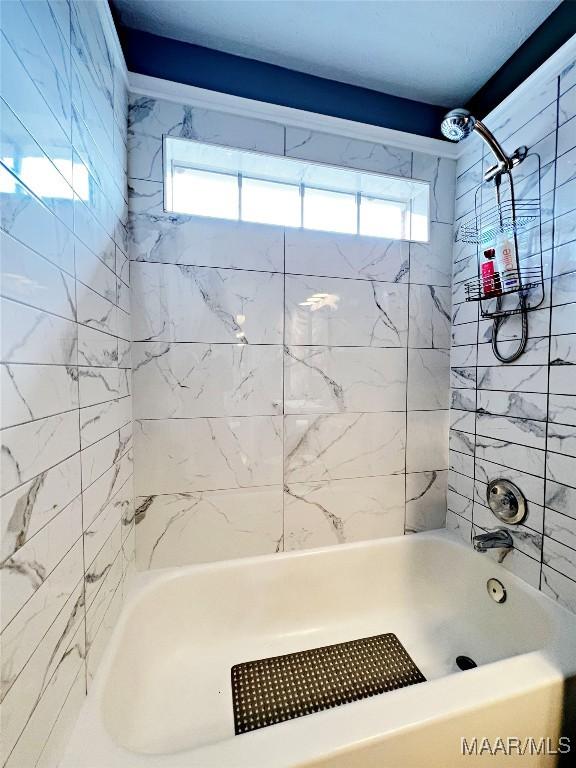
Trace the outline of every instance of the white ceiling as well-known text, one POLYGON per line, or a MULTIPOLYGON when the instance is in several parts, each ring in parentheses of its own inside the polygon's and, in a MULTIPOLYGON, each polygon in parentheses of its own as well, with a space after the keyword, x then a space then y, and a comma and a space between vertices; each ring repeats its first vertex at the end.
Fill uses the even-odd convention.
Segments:
POLYGON ((487 81, 559 4, 560 0, 111 0, 125 26, 356 85, 433 104, 448 106, 463 104, 487 81))

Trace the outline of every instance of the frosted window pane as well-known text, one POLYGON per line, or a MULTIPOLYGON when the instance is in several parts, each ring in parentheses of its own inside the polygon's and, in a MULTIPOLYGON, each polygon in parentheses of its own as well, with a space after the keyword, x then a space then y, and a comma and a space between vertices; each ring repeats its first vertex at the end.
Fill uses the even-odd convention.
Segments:
POLYGON ((174 172, 173 177, 172 194, 173 210, 182 213, 228 219, 237 219, 239 214, 238 176, 212 172, 201 171, 193 169, 177 168, 174 172))
POLYGON ((404 230, 404 208, 396 204, 381 199, 362 196, 360 204, 360 235, 400 239, 406 237, 404 230))
POLYGON ((304 216, 303 227, 311 229, 356 234, 357 230, 357 208, 355 195, 316 189, 306 187, 304 191, 304 216))
POLYGON ((300 218, 301 214, 300 191, 299 186, 259 180, 242 177, 242 220, 252 222, 299 227, 301 223, 300 218))

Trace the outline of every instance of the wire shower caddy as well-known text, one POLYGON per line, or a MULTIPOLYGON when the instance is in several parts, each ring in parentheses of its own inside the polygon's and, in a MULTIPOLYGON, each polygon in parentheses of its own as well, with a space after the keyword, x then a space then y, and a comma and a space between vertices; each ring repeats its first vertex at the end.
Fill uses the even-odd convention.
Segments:
POLYGON ((539 154, 533 153, 526 156, 521 165, 523 175, 518 187, 525 185, 534 191, 531 197, 517 196, 513 176, 513 170, 504 171, 478 186, 475 193, 474 216, 465 221, 459 228, 456 239, 464 243, 476 245, 477 277, 466 281, 464 287, 466 301, 479 301, 481 317, 486 318, 501 318, 538 309, 544 299, 544 281, 542 253, 541 166, 539 154), (481 272, 482 254, 486 247, 494 246, 498 234, 504 234, 514 241, 518 268, 500 274, 502 289, 498 295, 485 293, 481 272), (517 286, 508 290, 503 289, 506 283, 517 286))

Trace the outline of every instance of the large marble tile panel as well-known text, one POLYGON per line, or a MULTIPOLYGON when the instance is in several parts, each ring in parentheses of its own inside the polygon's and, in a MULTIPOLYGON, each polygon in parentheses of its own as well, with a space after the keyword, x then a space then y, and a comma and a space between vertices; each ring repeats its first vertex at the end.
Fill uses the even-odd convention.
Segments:
POLYGON ((278 486, 209 491, 142 497, 137 498, 136 552, 138 569, 143 569, 195 563, 272 553, 282 550, 283 521, 282 508, 282 487, 278 486))
POLYGON ((481 366, 477 368, 478 384, 478 390, 490 390, 512 392, 523 392, 546 393, 547 387, 547 369, 543 366, 532 366, 528 365, 516 366, 504 366, 481 366))
POLYGON ((2 296, 70 320, 76 320, 76 307, 74 281, 72 277, 59 269, 17 240, 4 233, 0 233, 0 248, 2 253, 1 282, 2 296))
POLYGON ((410 533, 441 528, 445 526, 447 506, 447 471, 438 471, 411 473, 406 475, 406 511, 405 532, 410 533))
POLYGON ((10 189, 10 192, 1 193, 0 224, 3 230, 32 250, 41 254, 50 261, 68 272, 73 273, 74 268, 73 235, 69 228, 45 206, 24 186, 0 164, 0 178, 4 189, 10 189))
POLYGON ((100 591, 105 587, 106 583, 110 584, 109 575, 113 570, 116 578, 121 578, 122 569, 121 532, 121 525, 117 520, 111 531, 94 558, 91 563, 85 566, 85 590, 87 615, 91 610, 92 606, 98 598, 100 591))
POLYGON ((29 13, 35 11, 33 7, 27 12, 25 3, 11 2, 3 9, 2 31, 16 52, 21 63, 28 75, 41 89, 44 98, 63 129, 69 132, 70 114, 70 72, 66 62, 68 53, 64 40, 60 39, 56 45, 48 48, 41 41, 46 40, 49 29, 44 21, 39 32, 31 21, 29 13))
POLYGON ((79 581, 70 597, 25 665, 5 693, 3 704, 3 735, 13 742, 19 735, 43 694, 48 683, 65 659, 79 629, 84 630, 83 591, 83 582, 79 581))
POLYGON ((449 379, 450 375, 449 362, 449 350, 439 349, 408 349, 408 389, 407 404, 408 410, 437 410, 449 408, 449 379))
POLYGON ((576 487, 576 458, 551 452, 547 452, 546 459, 546 477, 551 480, 573 488, 576 487))
POLYGON ((576 431, 573 426, 569 425, 557 424, 549 423, 548 428, 548 439, 547 446, 548 450, 560 453, 569 456, 576 457, 576 431))
MULTIPOLYGON (((25 53, 12 46, 10 38, 2 40, 1 59, 3 75, 2 82, 2 97, 16 115, 27 127, 47 156, 60 160, 70 157, 71 148, 69 132, 64 129, 47 102, 51 96, 46 89, 39 90, 38 85, 42 88, 41 84, 33 81, 18 55, 25 59, 25 53)), ((33 3, 28 6, 43 6, 48 9, 48 3, 33 3)), ((35 37, 35 31, 31 28, 30 33, 35 37)), ((40 56, 45 52, 41 49, 40 56)))
MULTIPOLYGON (((447 495, 447 506, 448 510, 447 517, 447 527, 450 527, 450 513, 460 516, 469 522, 472 522, 472 517, 473 501, 460 495, 448 488, 447 495)), ((470 536, 467 537, 466 542, 470 543, 470 536)))
POLYGON ((475 411, 477 406, 477 394, 475 390, 469 389, 454 389, 450 391, 450 407, 455 410, 475 411))
POLYGON ((451 531, 452 531, 455 536, 462 541, 467 544, 470 542, 471 534, 471 524, 467 519, 451 510, 448 510, 446 516, 446 528, 451 531))
POLYGON ((109 301, 114 303, 116 299, 116 280, 113 266, 106 264, 93 254, 93 252, 83 244, 80 240, 76 239, 75 244, 75 254, 76 276, 79 281, 109 301))
POLYGON ((576 581, 576 550, 547 536, 544 537, 542 556, 542 563, 569 578, 576 581))
POLYGON ((576 376, 574 366, 576 366, 576 335, 571 334, 551 337, 550 342, 550 376, 549 389, 550 393, 564 395, 576 395, 576 376))
MULTIPOLYGON (((75 612, 76 603, 70 603, 69 599, 82 579, 83 570, 82 542, 80 538, 45 580, 2 631, 2 659, 1 684, 2 698, 14 682, 20 672, 41 642, 47 631, 61 612, 67 612, 67 605, 70 609, 69 617, 75 612)), ((77 604, 77 608, 83 608, 83 602, 77 604)))
POLYGON ((128 451, 111 467, 100 477, 89 486, 83 493, 83 518, 84 528, 88 527, 109 505, 111 501, 132 475, 134 464, 132 452, 128 451))
POLYGON ((78 325, 78 363, 83 366, 89 367, 106 368, 118 366, 118 341, 117 337, 108 333, 83 325, 78 325))
POLYGON ((449 446, 449 469, 453 470, 463 475, 470 477, 474 477, 474 460, 472 456, 459 452, 452 447, 449 446))
POLYGON ((80 429, 81 447, 85 448, 131 421, 132 417, 130 398, 126 397, 121 399, 116 399, 84 408, 80 411, 80 429))
POLYGON ((131 179, 129 188, 130 202, 130 250, 132 260, 226 268, 249 269, 280 272, 284 269, 284 229, 277 227, 243 222, 219 220, 164 212, 163 183, 131 179))
POLYGON ((450 384, 452 391, 459 389, 463 389, 476 390, 476 379, 477 369, 472 366, 463 366, 461 367, 452 367, 450 370, 450 384))
POLYGON ((454 198, 456 179, 456 161, 415 152, 413 153, 412 178, 423 180, 430 182, 430 217, 432 221, 441 222, 452 224, 454 220, 454 198))
POLYGON ((82 366, 78 368, 80 404, 81 408, 107 402, 122 397, 125 393, 123 386, 123 377, 125 373, 117 368, 110 368, 82 366))
POLYGON ((115 245, 114 241, 94 216, 87 206, 77 197, 74 198, 74 233, 82 242, 89 249, 105 264, 113 270, 115 261, 115 245))
POLYGON ((407 413, 407 442, 406 469, 407 473, 448 469, 448 410, 439 410, 437 411, 415 411, 407 413))
POLYGON ((285 442, 284 446, 285 478, 287 482, 300 482, 365 477, 404 472, 405 428, 405 415, 401 413, 360 413, 354 414, 296 416, 285 416, 285 442))
POLYGON ((473 434, 475 433, 475 428, 476 420, 475 415, 468 410, 457 410, 453 407, 450 412, 449 423, 450 421, 450 428, 473 434))
POLYGON ((576 613, 576 581, 573 580, 559 573, 545 564, 542 567, 542 573, 540 589, 547 595, 572 612, 576 613))
POLYGON ((287 346, 285 350, 284 389, 284 409, 286 414, 398 411, 405 409, 406 395, 406 350, 393 348, 329 347, 311 346, 307 347, 287 346))
POLYGON ((186 492, 200 490, 222 490, 232 488, 280 484, 282 477, 282 420, 277 416, 182 419, 137 421, 135 425, 135 495, 186 492))
POLYGON ((81 666, 61 708, 58 713, 58 717, 42 745, 41 751, 36 764, 37 768, 51 768, 59 763, 63 756, 72 734, 81 708, 86 696, 86 678, 84 670, 81 666))
POLYGON ((78 407, 78 376, 74 367, 45 365, 40 370, 38 366, 2 363, 0 367, 0 389, 2 393, 0 425, 3 428, 62 413, 78 407))
POLYGON ((134 340, 223 342, 246 343, 282 343, 282 276, 272 273, 231 270, 138 262, 132 262, 133 324, 134 340))
POLYGON ((551 509, 573 517, 576 515, 576 489, 548 479, 546 483, 546 508, 551 509))
POLYGON ((410 242, 410 282, 419 284, 441 286, 451 286, 453 233, 451 224, 432 221, 430 225, 430 243, 410 242))
MULTIPOLYGON (((24 765, 34 765, 56 721, 70 689, 84 663, 85 651, 85 629, 82 623, 71 641, 57 668, 47 682, 40 700, 36 704, 6 763, 6 768, 20 768, 24 765)), ((14 726, 14 731, 9 733, 4 744, 7 749, 13 744, 19 728, 14 726)), ((13 705, 14 715, 21 712, 20 703, 16 700, 13 705)), ((16 694, 11 691, 9 698, 15 698, 16 694)), ((6 706, 10 705, 7 699, 6 706)))
POLYGON ((1 591, 2 595, 2 627, 6 626, 28 600, 43 584, 60 561, 79 538, 82 525, 81 518, 82 514, 80 499, 76 498, 49 523, 1 563, 2 577, 1 591))
POLYGON ((2 503, 0 513, 0 560, 6 560, 48 522, 66 507, 80 492, 80 462, 79 455, 75 454, 59 464, 46 470, 2 497, 2 503))
POLYGON ((553 268, 554 276, 565 274, 576 270, 576 240, 559 246, 554 251, 554 263, 553 268))
POLYGON ((286 486, 284 507, 285 521, 285 550, 291 550, 310 548, 391 536, 402 535, 404 528, 404 478, 400 476, 358 478, 327 482, 290 483, 286 486))
POLYGON ((291 345, 305 345, 399 347, 406 346, 408 318, 407 313, 407 285, 371 281, 299 276, 287 276, 285 282, 286 322, 286 342, 291 345))
POLYGON ((115 547, 115 553, 119 553, 121 544, 120 529, 120 506, 115 496, 106 507, 90 524, 84 532, 84 553, 86 566, 86 570, 96 570, 92 566, 94 560, 104 545, 115 531, 115 544, 110 546, 115 547))
POLYGON ((77 281, 76 289, 77 293, 78 311, 78 322, 83 324, 93 329, 116 336, 118 333, 118 310, 114 303, 104 298, 84 285, 77 281))
POLYGON ((1 124, 0 139, 2 158, 13 158, 22 157, 42 168, 42 174, 27 172, 23 180, 34 195, 42 201, 47 208, 71 229, 73 223, 71 199, 72 195, 72 189, 65 175, 72 168, 72 152, 70 147, 68 155, 62 158, 57 167, 45 153, 23 124, 14 114, 3 100, 0 104, 0 116, 1 124))
POLYGON ((490 414, 498 416, 527 419, 539 421, 545 421, 547 417, 547 410, 546 395, 542 393, 528 393, 508 391, 477 390, 477 407, 479 413, 490 414))
POLYGON ((544 451, 539 449, 513 443, 508 440, 479 435, 476 439, 476 457, 528 473, 540 477, 544 477, 544 451))
POLYGON ((371 279, 397 283, 408 281, 408 266, 409 246, 407 241, 391 240, 333 233, 308 231, 288 228, 285 233, 286 272, 296 274, 371 279))
POLYGON ((417 285, 410 285, 409 337, 409 346, 413 348, 433 348, 448 349, 450 345, 450 325, 451 319, 450 289, 445 287, 417 285))
POLYGON ((122 584, 121 580, 108 603, 103 618, 96 629, 94 637, 88 637, 86 664, 88 691, 92 685, 97 671, 121 611, 123 597, 122 584))
POLYGON ((563 514, 550 509, 546 509, 544 521, 544 532, 546 536, 564 544, 572 549, 576 550, 576 517, 563 514))
POLYGON ((375 172, 407 177, 411 175, 412 152, 406 150, 351 138, 292 127, 286 127, 285 152, 286 156, 375 172))
POLYGON ((122 446, 120 442, 120 433, 116 431, 89 446, 81 451, 82 481, 83 490, 90 485, 96 480, 118 460, 121 454, 122 446))
POLYGON ((141 179, 161 182, 163 178, 162 155, 162 137, 166 135, 211 142, 223 145, 256 150, 266 153, 283 155, 284 149, 284 128, 279 124, 189 106, 144 96, 132 95, 130 99, 128 120, 129 176, 134 179, 141 179))
POLYGON ((552 335, 567 334, 576 334, 576 303, 553 306, 552 310, 551 331, 552 335))
POLYGON ((550 394, 548 401, 548 417, 550 422, 561 424, 576 426, 576 397, 573 395, 564 395, 550 394))
POLYGON ((134 418, 154 419, 185 418, 205 416, 242 416, 278 414, 282 412, 282 382, 283 378, 282 345, 213 344, 156 342, 138 342, 133 345, 132 355, 134 382, 134 418))
POLYGON ((2 451, 1 467, 2 471, 1 486, 2 494, 25 482, 77 452, 79 444, 78 415, 76 411, 66 413, 41 419, 21 425, 5 429, 1 431, 2 451))

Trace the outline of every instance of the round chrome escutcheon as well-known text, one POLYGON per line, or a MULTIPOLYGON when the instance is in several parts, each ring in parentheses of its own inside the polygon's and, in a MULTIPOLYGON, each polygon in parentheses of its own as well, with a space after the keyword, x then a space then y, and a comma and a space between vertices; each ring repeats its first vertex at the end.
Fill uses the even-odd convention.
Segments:
POLYGON ((502 603, 506 601, 507 594, 504 585, 499 580, 494 578, 490 578, 487 582, 487 589, 488 593, 493 600, 498 603, 502 603))
POLYGON ((523 521, 527 514, 527 507, 525 498, 519 488, 510 481, 503 479, 498 479, 490 482, 487 487, 487 501, 490 508, 496 517, 503 522, 507 524, 517 524, 523 521))

